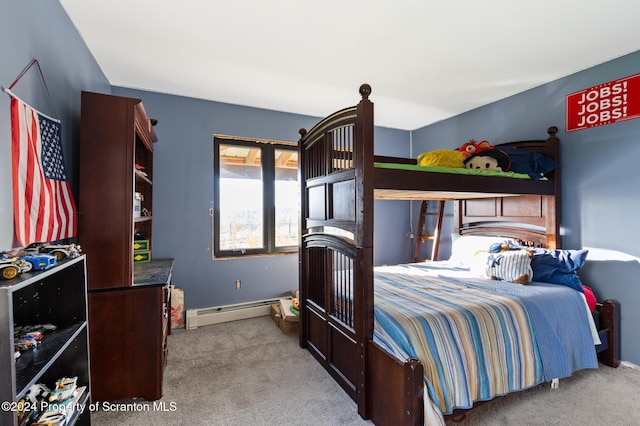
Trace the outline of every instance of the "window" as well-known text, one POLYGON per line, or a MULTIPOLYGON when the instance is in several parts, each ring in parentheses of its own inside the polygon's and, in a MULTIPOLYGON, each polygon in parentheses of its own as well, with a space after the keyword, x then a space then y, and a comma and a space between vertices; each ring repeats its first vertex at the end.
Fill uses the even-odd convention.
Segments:
POLYGON ((243 139, 223 136, 214 136, 214 224, 213 233, 214 257, 230 257, 248 255, 296 252, 298 245, 299 190, 298 181, 298 158, 297 145, 293 143, 243 139))

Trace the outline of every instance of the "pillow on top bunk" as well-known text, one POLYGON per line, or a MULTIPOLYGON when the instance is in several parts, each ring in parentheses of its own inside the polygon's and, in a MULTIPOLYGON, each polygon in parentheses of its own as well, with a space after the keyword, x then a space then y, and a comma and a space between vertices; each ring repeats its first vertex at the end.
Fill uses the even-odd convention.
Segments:
POLYGON ((517 241, 513 239, 501 237, 469 235, 461 236, 452 233, 452 243, 451 254, 449 261, 457 266, 464 267, 470 267, 478 263, 477 253, 482 251, 486 252, 491 245, 497 243, 508 243, 510 246, 517 245, 517 241))
POLYGON ((576 291, 584 292, 582 283, 576 271, 584 265, 586 261, 588 250, 584 249, 576 250, 568 250, 536 248, 532 248, 534 255, 531 264, 533 271, 533 279, 534 281, 565 285, 575 289, 576 291))
POLYGON ((557 164, 554 160, 540 153, 512 147, 500 147, 500 150, 505 151, 511 160, 510 171, 520 173, 527 174, 533 179, 540 179, 556 168, 557 164))

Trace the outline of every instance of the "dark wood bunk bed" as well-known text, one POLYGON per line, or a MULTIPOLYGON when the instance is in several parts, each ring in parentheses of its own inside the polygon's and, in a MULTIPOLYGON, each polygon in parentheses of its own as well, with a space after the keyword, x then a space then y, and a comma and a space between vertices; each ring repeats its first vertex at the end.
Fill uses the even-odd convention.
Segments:
MULTIPOLYGON (((356 106, 343 109, 325 118, 308 131, 300 129, 299 155, 301 191, 301 241, 299 257, 301 319, 300 346, 308 349, 357 404, 359 415, 379 425, 424 424, 424 397, 423 364, 414 357, 402 362, 373 341, 374 325, 374 225, 374 199, 413 200, 454 200, 456 221, 453 232, 460 235, 487 235, 512 237, 536 246, 555 249, 560 247, 559 210, 560 169, 547 174, 548 180, 526 180, 487 176, 467 176, 444 173, 431 173, 383 167, 380 163, 416 164, 416 160, 374 156, 373 104, 369 99, 371 87, 365 84, 360 87, 361 100, 356 106)), ((607 300, 597 305, 598 331, 603 344, 596 348, 599 361, 615 368, 619 362, 616 302, 607 300)), ((547 140, 514 142, 507 145, 542 153, 560 163, 557 128, 551 126, 547 140)), ((457 409, 443 418, 448 419, 465 411, 457 409)))

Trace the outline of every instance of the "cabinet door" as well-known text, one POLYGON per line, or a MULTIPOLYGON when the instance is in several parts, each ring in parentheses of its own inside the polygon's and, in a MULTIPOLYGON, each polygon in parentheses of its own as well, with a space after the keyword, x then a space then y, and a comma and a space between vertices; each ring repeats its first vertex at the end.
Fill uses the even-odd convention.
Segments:
POLYGON ((116 287, 132 284, 132 250, 131 241, 133 233, 134 144, 135 140, 133 108, 132 100, 125 98, 82 92, 80 163, 80 185, 78 233, 83 252, 87 254, 88 289, 116 287))
POLYGON ((92 387, 92 397, 94 401, 111 401, 128 398, 139 397, 149 400, 157 400, 162 396, 163 360, 164 339, 163 332, 165 287, 138 287, 89 293, 90 356, 92 387))

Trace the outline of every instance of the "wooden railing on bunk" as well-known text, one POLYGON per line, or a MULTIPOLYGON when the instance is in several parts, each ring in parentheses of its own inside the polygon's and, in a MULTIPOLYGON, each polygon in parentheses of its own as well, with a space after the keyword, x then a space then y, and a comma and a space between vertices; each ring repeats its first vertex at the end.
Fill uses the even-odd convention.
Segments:
POLYGON ((365 84, 360 87, 361 101, 357 106, 341 110, 321 121, 309 131, 301 130, 299 146, 299 180, 302 184, 300 232, 302 236, 299 256, 301 305, 300 345, 307 348, 352 398, 357 402, 359 412, 363 417, 366 411, 365 380, 365 356, 366 344, 373 336, 373 217, 373 131, 373 105, 368 98, 372 88, 365 84))

